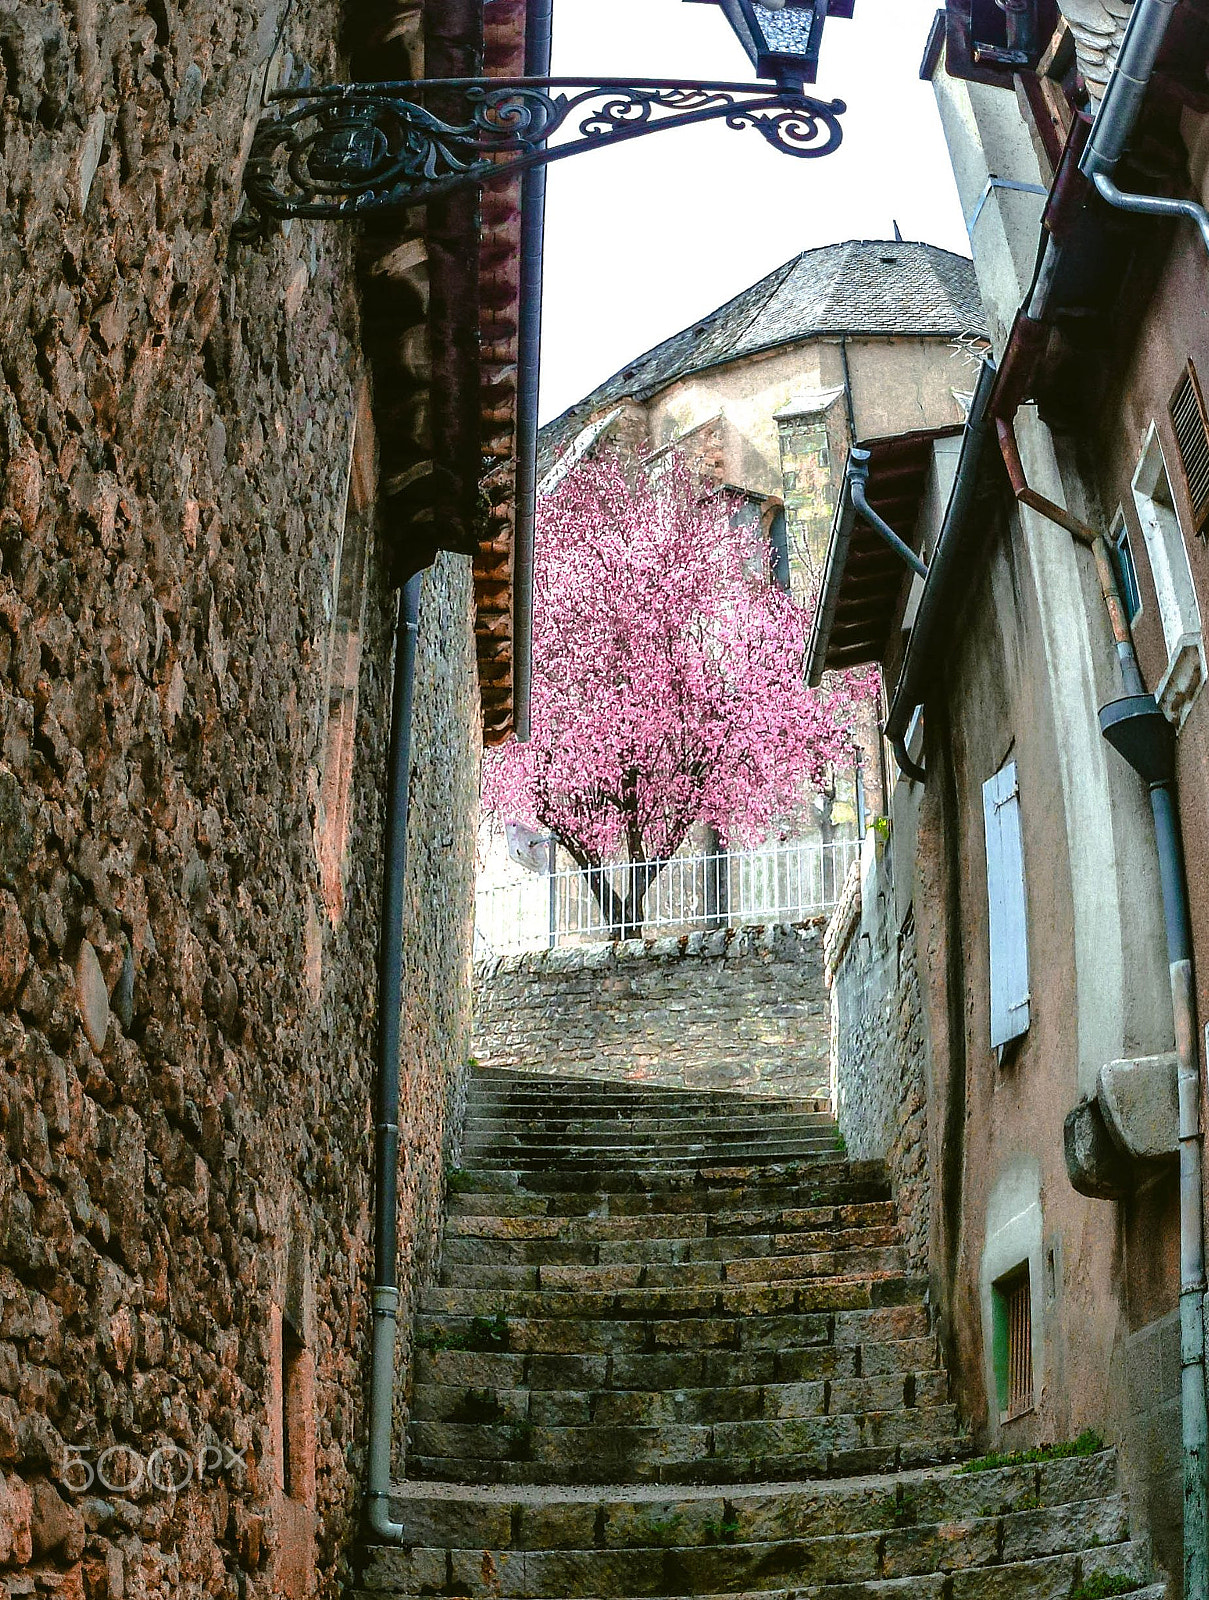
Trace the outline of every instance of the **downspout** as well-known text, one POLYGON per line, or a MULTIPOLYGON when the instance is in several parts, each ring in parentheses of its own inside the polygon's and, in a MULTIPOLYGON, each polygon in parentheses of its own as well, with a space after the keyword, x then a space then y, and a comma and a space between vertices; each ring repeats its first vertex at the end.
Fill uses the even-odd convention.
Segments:
POLYGON ((883 540, 896 555, 919 577, 926 578, 928 569, 920 558, 868 502, 867 489, 871 451, 854 447, 850 452, 847 473, 848 490, 853 505, 860 516, 883 540))
MULTIPOLYGON (((530 734, 533 584, 538 442, 546 169, 540 166, 527 170, 521 177, 521 217, 516 446, 517 453, 513 655, 514 728, 519 741, 526 742, 530 734)), ((525 58, 527 76, 547 78, 551 65, 553 0, 528 0, 525 58)))
POLYGON ((1206 1398, 1204 1201, 1199 1079, 1190 915, 1175 779, 1173 730, 1144 685, 1105 537, 1027 485, 1011 419, 998 418, 997 425, 1002 452, 1016 500, 1066 529, 1092 550, 1127 695, 1100 710, 1101 732, 1148 784, 1159 861, 1178 1067, 1180 1210, 1181 1423, 1183 1467, 1184 1600, 1209 1600, 1209 1411, 1206 1398))
POLYGON ((1142 195, 1121 191, 1114 181, 1115 170, 1135 128, 1166 33, 1179 0, 1136 0, 1117 61, 1080 162, 1080 170, 1092 181, 1101 197, 1110 205, 1122 211, 1154 217, 1183 217, 1195 223, 1205 246, 1209 250, 1209 212, 1202 204, 1188 199, 1142 195))
POLYGON ((962 546, 988 426, 988 408, 996 374, 995 362, 988 357, 981 366, 963 438, 955 479, 944 519, 930 565, 884 730, 900 768, 912 781, 924 782, 925 770, 911 759, 904 746, 909 723, 924 697, 925 678, 936 634, 952 623, 949 592, 957 556, 962 546))
MULTIPOLYGON (((1185 1600, 1206 1600, 1209 1587, 1209 1417, 1206 1401, 1204 1191, 1192 938, 1175 773, 1174 730, 1143 685, 1131 641, 1117 641, 1127 695, 1100 710, 1101 732, 1147 783, 1158 851, 1178 1067, 1180 1226, 1181 1423, 1183 1482, 1183 1552, 1185 1600)), ((1113 577, 1118 612, 1121 608, 1113 577)))
POLYGON ((371 1365, 367 1482, 365 1491, 367 1527, 378 1542, 398 1544, 405 1541, 404 1525, 391 1520, 389 1501, 393 1426, 394 1358, 399 1300, 397 1245, 401 1020, 403 967, 403 921, 416 645, 422 574, 415 574, 401 589, 395 637, 395 664, 387 787, 379 977, 379 1013, 375 1127, 375 1278, 372 1300, 371 1365))

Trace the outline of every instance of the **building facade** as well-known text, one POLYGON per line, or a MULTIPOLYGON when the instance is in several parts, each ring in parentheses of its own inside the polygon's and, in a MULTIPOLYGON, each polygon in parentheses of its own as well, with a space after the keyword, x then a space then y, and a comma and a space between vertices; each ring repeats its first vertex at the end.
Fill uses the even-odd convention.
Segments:
MULTIPOLYGON (((387 770, 402 583, 420 573, 404 909, 398 1252, 401 1328, 434 1261, 447 1157, 469 1048, 473 855, 481 741, 507 736, 516 718, 512 607, 518 192, 505 186, 479 211, 453 200, 354 232, 308 221, 261 223, 241 199, 248 148, 274 88, 297 81, 523 69, 525 6, 385 4, 101 5, 0 4, 0 1233, 0 1592, 14 1596, 334 1595, 349 1578, 363 1508, 374 1248, 374 1109, 387 770)), ((398 1350, 398 1416, 408 1351, 398 1350)))
MULTIPOLYGON (((888 1155, 914 1205, 913 1248, 929 1269, 963 1409, 986 1444, 1011 1449, 1095 1429, 1121 1444, 1128 1483, 1148 1513, 1159 1556, 1178 1579, 1182 1557, 1180 1286, 1182 1229, 1204 1214, 1203 1194, 1181 1205, 1176 1101, 1181 1060, 1203 1080, 1209 956, 1205 943, 1206 760, 1201 619, 1209 570, 1201 528, 1206 419, 1198 378, 1206 360, 1206 250, 1196 227, 1121 212, 1097 188, 1091 155, 1114 115, 1106 112, 1130 4, 1032 6, 1033 44, 1013 57, 982 36, 981 12, 956 0, 938 17, 922 70, 933 81, 967 223, 993 351, 961 443, 942 473, 938 455, 896 525, 928 568, 922 579, 902 568, 880 595, 887 626, 863 635, 865 658, 882 661, 894 773, 888 845, 871 849, 829 934, 841 1122, 861 1153, 888 1155), (1132 695, 1151 694, 1174 753, 1176 805, 1187 853, 1195 1018, 1182 1002, 1171 928, 1173 874, 1166 884, 1147 785, 1102 735, 1100 712, 1132 695), (858 1045, 873 1030, 879 1043, 869 1063, 858 1045)), ((1191 4, 1179 6, 1114 178, 1124 191, 1200 197, 1206 16, 1191 4)), ((817 661, 834 664, 829 624, 858 618, 862 598, 835 527, 831 547, 832 608, 815 631, 817 661)))

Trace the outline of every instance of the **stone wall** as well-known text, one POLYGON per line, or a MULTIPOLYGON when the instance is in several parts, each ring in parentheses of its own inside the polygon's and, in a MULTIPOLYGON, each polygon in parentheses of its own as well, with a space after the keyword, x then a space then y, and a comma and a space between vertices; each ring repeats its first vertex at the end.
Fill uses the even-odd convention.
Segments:
POLYGON ((909 1260, 913 1268, 925 1273, 929 1266, 930 1182, 927 1155, 927 1094, 925 1040, 913 916, 909 914, 901 933, 896 932, 891 878, 870 834, 864 860, 855 863, 826 934, 825 953, 831 996, 831 1054, 832 1092, 841 1131, 852 1158, 885 1161, 891 1178, 909 1260))
POLYGON ((828 1022, 822 967, 822 925, 819 921, 794 926, 782 925, 541 951, 478 963, 475 976, 474 1053, 487 1066, 618 1078, 676 1086, 812 1096, 828 1092, 828 1022))
MULTIPOLYGON (((0 3, 0 1593, 83 1597, 334 1595, 341 1586, 363 1463, 371 1262, 372 1091, 382 810, 394 602, 373 549, 374 446, 365 397, 350 233, 298 222, 249 244, 231 240, 239 178, 285 7, 242 0, 0 3)), ((468 971, 477 745, 469 572, 449 558, 428 578, 420 647, 408 920, 401 1271, 413 1286, 436 1250, 442 1144, 469 1044, 468 971)), ((283 43, 321 79, 337 75, 340 5, 294 0, 283 43)))

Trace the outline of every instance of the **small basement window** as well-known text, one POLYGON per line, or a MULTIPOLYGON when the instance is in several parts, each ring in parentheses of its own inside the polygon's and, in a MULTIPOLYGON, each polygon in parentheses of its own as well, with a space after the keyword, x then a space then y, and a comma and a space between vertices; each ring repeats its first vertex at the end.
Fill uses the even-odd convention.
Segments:
POLYGON ((1185 370, 1171 397, 1169 412, 1192 508, 1194 531, 1204 537, 1206 523, 1209 518, 1209 418, 1198 377, 1193 363, 1190 359, 1185 370))
POLYGON ((992 1285, 993 1305, 993 1353, 1000 1421, 1007 1422, 1032 1409, 1034 1404, 1033 1385, 1031 1297, 1029 1267, 1026 1261, 992 1285))

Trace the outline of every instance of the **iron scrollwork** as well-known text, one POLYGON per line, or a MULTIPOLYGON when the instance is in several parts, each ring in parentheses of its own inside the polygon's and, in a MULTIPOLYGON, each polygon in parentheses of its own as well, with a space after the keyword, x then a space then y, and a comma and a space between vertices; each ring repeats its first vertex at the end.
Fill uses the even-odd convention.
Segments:
POLYGON ((404 209, 589 150, 667 129, 717 120, 734 129, 755 128, 776 150, 805 159, 826 156, 841 144, 843 101, 824 102, 769 84, 515 78, 437 80, 345 85, 279 91, 273 98, 282 108, 279 115, 262 123, 254 138, 244 185, 250 201, 264 216, 338 218, 404 209), (547 142, 570 122, 574 136, 550 146, 547 142))

